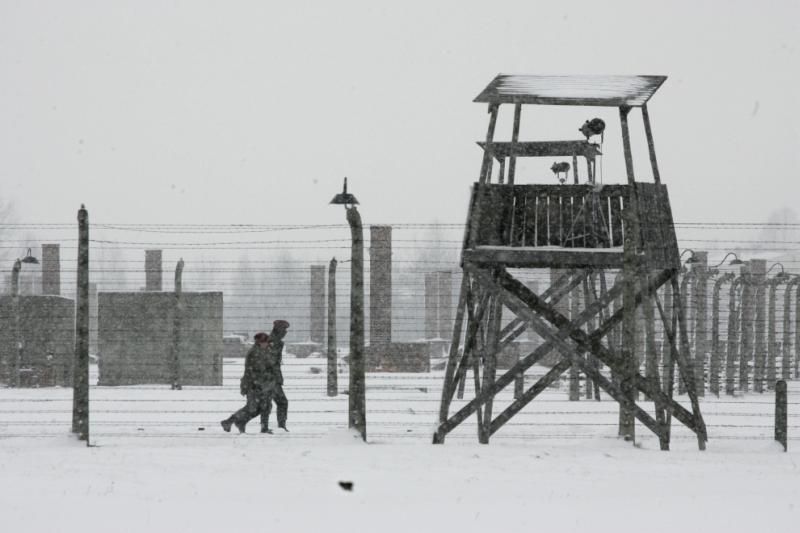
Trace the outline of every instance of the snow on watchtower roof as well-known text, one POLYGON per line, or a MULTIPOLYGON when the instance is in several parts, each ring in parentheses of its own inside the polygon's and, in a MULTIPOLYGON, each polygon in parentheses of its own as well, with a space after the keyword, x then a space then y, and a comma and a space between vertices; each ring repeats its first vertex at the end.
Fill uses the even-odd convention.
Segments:
POLYGON ((667 76, 621 75, 600 75, 560 76, 538 75, 515 75, 499 74, 473 101, 497 104, 507 103, 522 104, 602 106, 618 107, 622 106, 637 107, 644 106, 665 80, 667 76))

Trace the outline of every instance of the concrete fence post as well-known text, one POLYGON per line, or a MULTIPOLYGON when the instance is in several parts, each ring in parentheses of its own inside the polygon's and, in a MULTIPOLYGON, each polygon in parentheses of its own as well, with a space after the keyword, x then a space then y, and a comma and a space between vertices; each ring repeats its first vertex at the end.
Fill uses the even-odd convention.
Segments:
POLYGON ((338 392, 337 344, 336 331, 336 274, 337 260, 333 257, 329 263, 328 280, 328 332, 327 339, 327 396, 332 397, 337 396, 338 392))
POLYGON ((782 444, 785 452, 788 448, 788 426, 787 399, 787 386, 786 381, 781 380, 776 383, 775 392, 775 440, 782 444))
POLYGON ((73 432, 77 433, 80 440, 85 440, 89 446, 89 223, 88 212, 82 204, 78 214, 78 246, 76 319, 75 328, 76 337, 73 379, 73 415, 72 426, 73 432))

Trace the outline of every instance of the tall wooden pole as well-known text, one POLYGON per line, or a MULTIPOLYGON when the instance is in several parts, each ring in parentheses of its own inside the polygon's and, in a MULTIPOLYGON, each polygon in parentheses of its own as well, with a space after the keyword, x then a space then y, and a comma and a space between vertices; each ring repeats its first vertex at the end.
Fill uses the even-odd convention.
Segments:
POLYGON ((646 104, 641 107, 644 125, 648 146, 651 165, 654 181, 656 184, 660 184, 660 174, 658 168, 655 151, 652 131, 648 112, 646 104))
MULTIPOLYGON (((639 284, 639 275, 638 250, 640 242, 640 232, 638 210, 639 206, 633 164, 627 117, 630 107, 620 107, 619 109, 628 184, 631 192, 626 199, 624 214, 627 229, 623 245, 623 274, 624 278, 623 299, 623 344, 622 357, 626 365, 625 373, 621 378, 622 392, 628 396, 631 401, 635 401, 635 390, 631 384, 636 367, 635 361, 638 355, 634 352, 636 341, 636 290, 639 284)), ((630 441, 635 441, 635 418, 632 411, 620 406, 619 435, 630 441)))
POLYGON ((479 178, 479 183, 482 184, 491 182, 491 175, 493 159, 490 145, 493 141, 499 108, 499 104, 490 104, 489 106, 490 120, 486 137, 484 157, 480 175, 479 178))
MULTIPOLYGON (((452 336, 448 356, 448 360, 446 366, 444 383, 442 391, 442 398, 440 404, 439 423, 442 424, 447 421, 450 403, 455 392, 455 386, 453 381, 456 376, 456 367, 458 363, 458 351, 460 344, 465 311, 467 303, 467 294, 469 291, 469 275, 465 273, 462 276, 462 280, 452 336)), ((444 436, 439 437, 438 432, 434 434, 433 444, 443 444, 444 436)))
POLYGON ((346 209, 346 217, 351 229, 352 247, 351 282, 351 301, 349 374, 349 427, 355 428, 360 434, 363 440, 367 439, 366 428, 364 340, 364 296, 363 229, 360 215, 355 206, 346 209))
POLYGON ((174 294, 173 323, 172 365, 172 390, 182 390, 182 377, 180 357, 180 335, 182 316, 182 273, 184 266, 184 262, 182 258, 177 263, 175 271, 174 294))
MULTIPOLYGON (((666 324, 672 324, 673 309, 672 311, 673 293, 671 285, 665 285, 663 291, 663 311, 664 315, 663 319, 664 327, 662 327, 661 364, 661 369, 663 377, 663 386, 664 390, 671 390, 672 381, 669 381, 669 377, 672 371, 672 354, 671 356, 672 345, 666 333, 666 324)), ((676 328, 672 327, 673 333, 676 328)))
POLYGON ((337 260, 333 257, 329 263, 328 284, 327 351, 327 396, 332 397, 337 396, 338 392, 337 348, 336 329, 336 274, 337 260))
POLYGON ((85 440, 89 446, 89 222, 88 213, 83 204, 78 212, 79 233, 78 238, 77 291, 76 336, 73 382, 73 432, 77 432, 79 440, 85 440))
MULTIPOLYGON (((514 118, 511 143, 518 143, 521 115, 521 104, 515 104, 514 111, 514 118)), ((516 156, 512 155, 509 161, 508 182, 512 186, 515 182, 516 156)))

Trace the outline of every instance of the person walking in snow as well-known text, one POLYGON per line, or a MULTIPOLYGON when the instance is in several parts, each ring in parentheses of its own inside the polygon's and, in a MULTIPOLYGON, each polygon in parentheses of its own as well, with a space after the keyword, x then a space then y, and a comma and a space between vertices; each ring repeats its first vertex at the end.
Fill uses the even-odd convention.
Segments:
MULTIPOLYGON (((274 365, 275 382, 271 388, 271 395, 277 407, 276 413, 278 426, 288 432, 286 425, 288 410, 288 400, 283 390, 283 377, 281 368, 283 347, 284 347, 283 338, 286 336, 290 323, 284 320, 275 320, 273 324, 273 328, 269 335, 270 341, 268 349, 270 354, 270 359, 274 365)), ((267 418, 269 415, 270 405, 267 410, 267 418)))
POLYGON ((268 426, 268 421, 274 388, 277 383, 279 368, 270 349, 270 338, 266 333, 260 332, 254 336, 255 343, 248 352, 245 359, 245 370, 240 382, 240 393, 247 398, 246 405, 221 422, 220 423, 225 432, 230 432, 231 426, 235 425, 240 433, 244 433, 247 423, 257 416, 261 415, 261 433, 272 433, 268 426))

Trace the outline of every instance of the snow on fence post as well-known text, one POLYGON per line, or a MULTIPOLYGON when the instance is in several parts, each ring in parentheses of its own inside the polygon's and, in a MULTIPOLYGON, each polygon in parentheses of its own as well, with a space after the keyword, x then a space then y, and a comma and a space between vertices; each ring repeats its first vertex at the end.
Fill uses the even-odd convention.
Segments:
POLYGON ((775 392, 775 440, 783 445, 784 451, 787 451, 787 439, 788 435, 787 426, 787 386, 786 381, 781 380, 776 383, 775 392))

